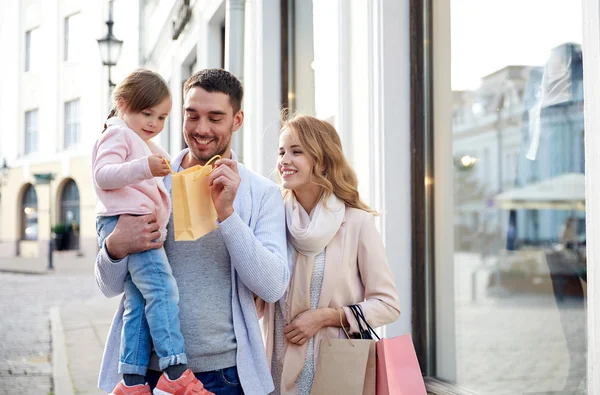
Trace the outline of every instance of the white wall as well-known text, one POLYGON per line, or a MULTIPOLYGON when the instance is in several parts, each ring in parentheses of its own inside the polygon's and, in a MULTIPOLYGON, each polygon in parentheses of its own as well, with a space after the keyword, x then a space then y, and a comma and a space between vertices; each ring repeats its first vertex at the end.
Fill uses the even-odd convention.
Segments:
POLYGON ((456 351, 454 274, 453 205, 454 171, 453 164, 452 105, 452 96, 450 80, 451 49, 450 18, 450 0, 440 0, 433 2, 433 50, 434 68, 433 73, 434 143, 434 181, 433 179, 435 201, 434 205, 435 225, 435 305, 437 377, 450 381, 456 381, 456 351))
MULTIPOLYGON (((2 62, 0 78, 2 82, 0 114, 7 128, 2 128, 0 155, 8 158, 12 167, 28 163, 38 163, 66 156, 89 155, 91 147, 100 132, 108 110, 108 86, 106 70, 102 65, 96 40, 106 34, 107 3, 103 2, 91 2, 71 0, 3 2, 0 38, 5 53, 12 62, 2 62), (64 139, 64 101, 80 97, 81 145, 63 153, 64 139), (64 44, 64 18, 78 11, 81 16, 81 48, 78 62, 65 62, 63 58, 64 44), (24 112, 35 108, 39 108, 38 154, 23 156, 24 134, 24 112), (25 44, 25 31, 35 27, 39 29, 39 44, 41 65, 36 71, 24 72, 25 44)), ((121 58, 117 67, 113 69, 113 81, 117 82, 126 74, 138 66, 137 47, 137 24, 136 20, 138 1, 116 0, 115 5, 115 35, 125 41, 121 58)))
POLYGON ((280 15, 279 0, 253 0, 246 2, 244 82, 245 93, 244 106, 245 117, 243 134, 244 156, 244 162, 251 169, 267 177, 271 177, 276 165, 279 129, 279 116, 281 105, 281 92, 280 15))
POLYGON ((377 221, 386 245, 388 259, 401 295, 401 318, 387 327, 387 335, 392 336, 411 332, 411 219, 410 108, 409 17, 409 0, 376 0, 364 2, 313 0, 314 28, 315 111, 318 118, 332 120, 341 137, 345 153, 357 172, 361 197, 382 214, 377 221))
POLYGON ((600 394, 600 291, 600 271, 597 263, 600 257, 600 210, 600 176, 597 170, 600 165, 600 159, 598 155, 600 148, 600 135, 594 132, 600 128, 600 115, 597 110, 600 105, 600 87, 597 83, 600 79, 600 5, 598 0, 583 0, 583 41, 584 99, 584 106, 585 130, 591 132, 585 133, 585 152, 586 162, 585 166, 586 182, 586 227, 587 239, 593 242, 588 243, 587 254, 587 268, 588 290, 587 310, 588 356, 588 394, 600 394))

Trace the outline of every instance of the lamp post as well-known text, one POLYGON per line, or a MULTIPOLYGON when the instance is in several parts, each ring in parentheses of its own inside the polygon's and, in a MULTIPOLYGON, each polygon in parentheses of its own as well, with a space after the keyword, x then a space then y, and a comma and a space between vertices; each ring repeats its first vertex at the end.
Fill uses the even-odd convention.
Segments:
POLYGON ((100 39, 97 39, 103 64, 108 67, 108 76, 109 90, 115 86, 111 79, 111 67, 115 66, 120 55, 123 42, 122 40, 118 40, 113 34, 113 0, 109 0, 109 16, 106 22, 107 28, 108 28, 106 36, 100 39))
POLYGON ((39 173, 34 175, 36 181, 36 185, 48 185, 49 201, 48 213, 49 223, 49 231, 48 260, 48 269, 50 270, 54 269, 53 264, 53 250, 52 227, 52 213, 51 209, 52 203, 52 198, 51 183, 55 178, 55 173, 39 173))
POLYGON ((3 186, 5 186, 8 180, 9 167, 8 167, 6 159, 3 159, 3 164, 1 168, 0 169, 0 200, 1 198, 1 190, 3 186))
POLYGON ((7 183, 8 179, 9 167, 8 167, 6 159, 3 159, 3 164, 1 168, 0 169, 0 212, 1 210, 2 196, 1 191, 2 193, 2 189, 7 183))

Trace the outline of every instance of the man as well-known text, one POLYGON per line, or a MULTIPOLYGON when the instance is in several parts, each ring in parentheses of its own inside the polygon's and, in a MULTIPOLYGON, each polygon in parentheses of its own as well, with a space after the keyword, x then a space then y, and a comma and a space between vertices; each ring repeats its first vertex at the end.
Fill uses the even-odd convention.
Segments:
MULTIPOLYGON (((219 69, 208 69, 195 73, 184 85, 183 135, 188 147, 173 160, 171 166, 176 171, 204 164, 215 155, 222 155, 210 177, 211 194, 218 219, 218 229, 195 241, 174 242, 173 225, 170 221, 164 247, 179 288, 180 320, 189 367, 208 390, 217 394, 267 394, 274 389, 265 354, 254 302, 255 295, 268 302, 275 302, 282 297, 287 287, 290 273, 287 264, 285 218, 282 198, 278 187, 269 180, 250 171, 236 161, 236 156, 231 150, 232 134, 241 127, 244 115, 241 105, 243 89, 239 80, 227 71, 219 69)), ((127 254, 160 247, 154 215, 136 217, 122 215, 98 254, 95 267, 97 284, 106 297, 121 295, 127 272, 127 254)), ((121 303, 108 336, 98 386, 109 393, 120 379, 117 370, 123 307, 121 303)), ((161 374, 154 355, 145 378, 152 389, 161 374)), ((171 190, 171 179, 169 175, 165 180, 166 189, 171 190)))

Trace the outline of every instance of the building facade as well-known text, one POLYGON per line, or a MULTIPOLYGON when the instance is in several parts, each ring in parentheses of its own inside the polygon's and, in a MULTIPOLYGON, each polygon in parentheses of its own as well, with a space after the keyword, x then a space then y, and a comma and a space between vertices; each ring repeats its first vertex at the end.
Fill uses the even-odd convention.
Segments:
MULTIPOLYGON (((109 94, 107 70, 103 67, 96 39, 106 35, 106 21, 108 17, 108 3, 73 0, 42 1, 25 0, 12 2, 3 2, 0 6, 2 22, 0 40, 13 61, 2 62, 0 102, 0 115, 4 121, 0 136, 0 157, 4 159, 10 169, 1 187, 2 198, 0 206, 0 256, 38 257, 47 255, 51 227, 60 234, 64 232, 64 243, 58 247, 93 256, 97 249, 95 225, 95 199, 91 177, 91 150, 108 112, 109 94), (35 174, 54 174, 54 180, 49 184, 36 182, 35 174)), ((124 40, 122 54, 117 68, 113 68, 112 78, 117 81, 127 72, 139 65, 138 12, 139 4, 135 2, 116 1, 115 6, 115 34, 124 40)))

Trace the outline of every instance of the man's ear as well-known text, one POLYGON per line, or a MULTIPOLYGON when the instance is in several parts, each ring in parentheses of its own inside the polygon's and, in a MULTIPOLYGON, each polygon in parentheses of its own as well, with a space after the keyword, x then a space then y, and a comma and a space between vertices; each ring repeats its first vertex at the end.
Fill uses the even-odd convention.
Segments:
POLYGON ((233 125, 233 129, 234 133, 236 131, 242 126, 244 118, 244 113, 242 109, 240 109, 235 115, 234 113, 233 125))

